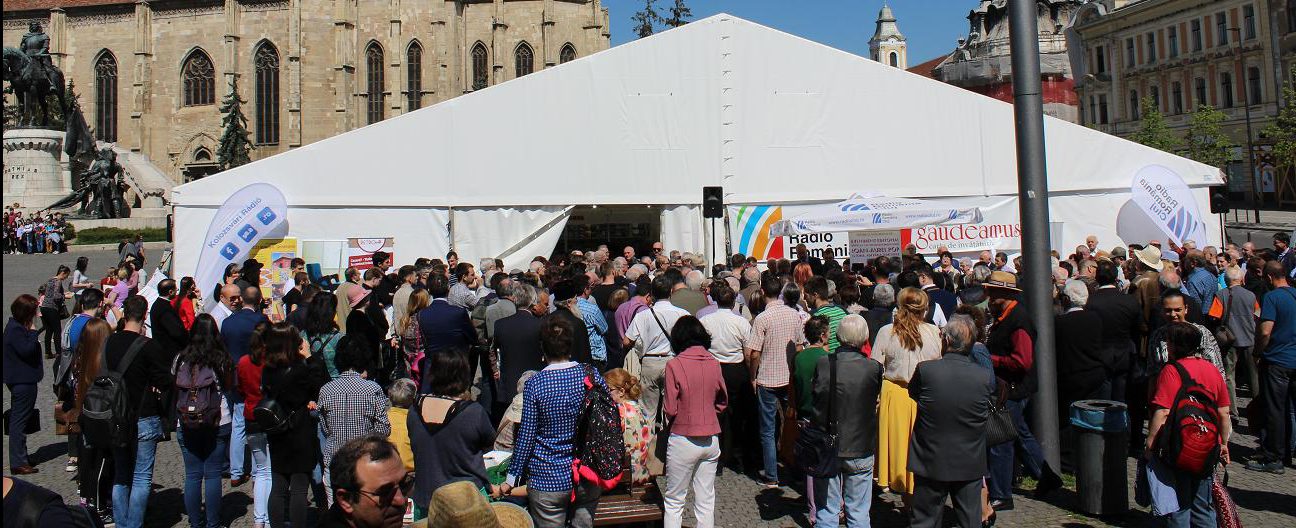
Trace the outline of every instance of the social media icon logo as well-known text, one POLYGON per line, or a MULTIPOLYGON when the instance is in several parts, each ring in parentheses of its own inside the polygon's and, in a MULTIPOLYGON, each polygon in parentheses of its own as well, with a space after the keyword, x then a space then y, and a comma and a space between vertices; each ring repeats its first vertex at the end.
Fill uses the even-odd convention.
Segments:
POLYGON ((231 243, 228 243, 221 249, 220 254, 228 260, 234 260, 237 256, 239 252, 238 247, 231 243))
POLYGON ((268 225, 278 217, 269 207, 265 207, 257 214, 257 218, 265 225, 268 225))
POLYGON ((246 225, 238 231, 238 236, 246 242, 251 242, 257 234, 257 230, 250 225, 246 225))

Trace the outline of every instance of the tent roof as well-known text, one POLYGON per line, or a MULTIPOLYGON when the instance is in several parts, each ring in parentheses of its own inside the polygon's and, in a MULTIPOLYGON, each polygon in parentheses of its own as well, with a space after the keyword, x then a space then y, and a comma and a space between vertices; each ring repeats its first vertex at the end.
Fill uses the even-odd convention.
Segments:
MULTIPOLYGON (((308 145, 175 188, 172 200, 179 206, 218 207, 234 189, 253 182, 268 181, 282 189, 291 206, 480 207, 591 204, 699 204, 703 185, 723 185, 727 203, 776 203, 840 200, 859 188, 874 188, 893 196, 928 197, 1015 194, 1017 190, 1012 108, 1009 104, 725 14, 720 14, 308 145)), ((1220 183, 1217 169, 1061 120, 1045 118, 1051 191, 1080 193, 1128 190, 1135 171, 1156 163, 1173 169, 1192 187, 1220 183)))

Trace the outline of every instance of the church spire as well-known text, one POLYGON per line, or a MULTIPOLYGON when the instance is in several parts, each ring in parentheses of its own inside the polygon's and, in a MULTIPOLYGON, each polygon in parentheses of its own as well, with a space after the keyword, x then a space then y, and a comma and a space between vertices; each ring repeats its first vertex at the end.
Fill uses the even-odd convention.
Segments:
POLYGON ((903 69, 907 68, 907 45, 905 36, 899 30, 896 17, 888 4, 884 3, 877 17, 875 33, 869 42, 871 58, 876 61, 903 69))

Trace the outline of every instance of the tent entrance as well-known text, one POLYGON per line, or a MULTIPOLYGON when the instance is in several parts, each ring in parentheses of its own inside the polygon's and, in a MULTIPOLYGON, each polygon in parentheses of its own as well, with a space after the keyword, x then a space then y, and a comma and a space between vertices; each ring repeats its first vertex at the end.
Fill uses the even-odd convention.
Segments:
POLYGON ((587 251, 596 249, 601 245, 607 245, 612 256, 620 256, 624 246, 634 246, 637 255, 646 255, 652 243, 660 238, 662 209, 658 206, 628 205, 608 206, 577 206, 571 211, 569 219, 555 248, 555 253, 566 253, 574 250, 587 251))

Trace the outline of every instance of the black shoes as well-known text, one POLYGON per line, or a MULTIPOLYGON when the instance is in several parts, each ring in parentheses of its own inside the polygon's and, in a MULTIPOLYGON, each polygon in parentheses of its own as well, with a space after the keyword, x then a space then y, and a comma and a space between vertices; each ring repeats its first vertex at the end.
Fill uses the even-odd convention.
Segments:
POLYGON ((1050 468, 1046 466, 1037 484, 1035 491, 1035 495, 1036 499, 1041 499, 1051 492, 1061 488, 1063 486, 1063 482, 1059 475, 1054 472, 1050 468))
POLYGON ((994 499, 990 501, 990 505, 994 511, 1010 511, 1014 509, 1014 504, 1012 498, 1006 499, 994 499))
POLYGON ((1249 470, 1261 472, 1265 472, 1275 474, 1283 474, 1285 471, 1283 463, 1279 460, 1272 460, 1265 458, 1254 458, 1246 462, 1244 467, 1249 470))

